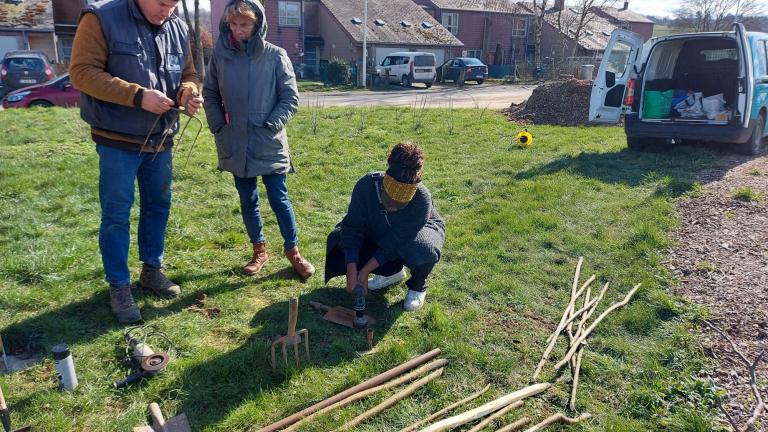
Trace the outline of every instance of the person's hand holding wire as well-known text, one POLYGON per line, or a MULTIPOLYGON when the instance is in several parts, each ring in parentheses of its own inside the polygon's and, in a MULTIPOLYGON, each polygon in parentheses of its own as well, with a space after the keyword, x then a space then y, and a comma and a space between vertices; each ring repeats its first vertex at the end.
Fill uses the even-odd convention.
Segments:
POLYGON ((141 108, 158 115, 166 112, 174 106, 174 101, 166 96, 161 91, 155 90, 144 90, 144 91, 141 97, 141 108))

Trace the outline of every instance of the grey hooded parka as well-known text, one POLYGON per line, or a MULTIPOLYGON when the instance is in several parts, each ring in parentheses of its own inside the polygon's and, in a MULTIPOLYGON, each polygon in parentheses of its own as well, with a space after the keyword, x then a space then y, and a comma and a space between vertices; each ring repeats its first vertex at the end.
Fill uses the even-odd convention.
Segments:
POLYGON ((285 50, 266 41, 267 26, 264 10, 260 3, 248 0, 240 0, 251 6, 259 19, 254 33, 248 41, 236 48, 232 43, 231 32, 223 16, 219 26, 220 31, 206 75, 203 89, 204 105, 209 127, 215 137, 220 169, 231 172, 237 177, 246 178, 272 174, 282 174, 289 171, 291 164, 285 127, 298 109, 299 99, 296 81, 291 62, 285 50))

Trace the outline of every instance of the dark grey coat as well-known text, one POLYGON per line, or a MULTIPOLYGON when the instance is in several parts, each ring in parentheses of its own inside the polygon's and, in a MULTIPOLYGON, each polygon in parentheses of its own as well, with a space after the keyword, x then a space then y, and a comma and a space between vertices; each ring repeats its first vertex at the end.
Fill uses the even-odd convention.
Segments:
POLYGON ((291 166, 287 135, 285 127, 298 109, 299 99, 296 81, 291 62, 285 50, 266 41, 267 26, 264 10, 260 3, 247 0, 248 4, 253 8, 259 18, 259 24, 253 36, 237 49, 231 42, 231 32, 223 18, 220 24, 220 34, 215 46, 204 83, 203 93, 205 110, 210 130, 214 133, 220 169, 228 171, 239 177, 248 178, 271 174, 280 174, 288 172, 291 166), (230 118, 227 125, 225 114, 230 118))

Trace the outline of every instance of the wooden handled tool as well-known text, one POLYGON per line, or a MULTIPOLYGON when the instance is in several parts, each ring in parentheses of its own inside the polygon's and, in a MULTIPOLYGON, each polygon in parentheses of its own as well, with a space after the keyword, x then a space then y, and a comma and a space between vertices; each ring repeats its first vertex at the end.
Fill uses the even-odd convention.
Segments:
POLYGON ((5 432, 11 432, 11 425, 9 412, 4 397, 3 393, 0 387, 0 417, 2 421, 3 427, 5 432))
POLYGON ((289 309, 288 330, 286 335, 279 338, 272 343, 271 352, 271 361, 272 369, 276 370, 276 348, 278 344, 282 344, 282 350, 284 361, 287 365, 288 360, 287 345, 293 345, 296 364, 298 367, 300 364, 299 344, 303 335, 307 361, 310 357, 308 338, 308 330, 304 329, 296 331, 296 327, 298 318, 298 298, 291 298, 289 305, 289 309))
POLYGON ((5 432, 27 432, 31 431, 31 426, 26 426, 12 431, 10 415, 1 387, 0 390, 0 419, 2 422, 3 428, 5 432))

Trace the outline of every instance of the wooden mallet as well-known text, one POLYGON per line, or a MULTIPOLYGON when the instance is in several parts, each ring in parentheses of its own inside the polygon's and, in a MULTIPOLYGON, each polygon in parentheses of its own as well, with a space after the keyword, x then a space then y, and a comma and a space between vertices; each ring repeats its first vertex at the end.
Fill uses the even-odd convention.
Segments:
POLYGON ((298 298, 291 298, 289 304, 289 318, 288 331, 286 335, 279 338, 272 343, 271 350, 271 363, 273 371, 276 369, 276 348, 278 344, 282 344, 282 351, 285 365, 288 363, 287 345, 293 345, 296 364, 298 367, 300 363, 299 345, 301 341, 301 336, 303 335, 307 360, 311 359, 308 341, 308 330, 304 329, 296 331, 296 327, 298 316, 298 298))

